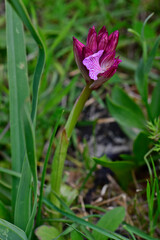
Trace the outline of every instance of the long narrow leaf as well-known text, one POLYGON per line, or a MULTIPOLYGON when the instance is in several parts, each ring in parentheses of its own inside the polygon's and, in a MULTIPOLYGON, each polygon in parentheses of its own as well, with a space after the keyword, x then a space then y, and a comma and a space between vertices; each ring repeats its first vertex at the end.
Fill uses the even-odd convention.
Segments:
POLYGON ((68 218, 72 220, 76 223, 80 224, 86 227, 88 227, 112 239, 117 240, 128 240, 128 238, 122 236, 116 233, 114 233, 110 231, 108 231, 93 224, 89 222, 87 222, 84 220, 74 215, 67 212, 63 211, 54 205, 46 199, 43 200, 43 201, 46 205, 52 209, 56 210, 57 211, 68 218))
MULTIPOLYGON (((24 39, 23 29, 21 21, 15 12, 11 7, 10 4, 6 3, 6 13, 7 35, 7 44, 8 66, 8 73, 10 96, 10 121, 11 129, 12 163, 12 170, 16 172, 21 172, 24 156, 24 141, 22 133, 21 119, 20 115, 25 102, 29 102, 29 89, 27 75, 27 68, 25 48, 24 39)), ((18 178, 13 177, 12 186, 12 202, 13 212, 15 205, 19 180, 18 178)))
POLYGON ((130 232, 135 234, 143 239, 150 240, 157 240, 159 239, 150 236, 143 232, 137 228, 127 224, 124 225, 125 229, 126 229, 130 232))
POLYGON ((15 207, 14 224, 19 227, 23 230, 25 231, 27 225, 30 218, 31 212, 31 171, 28 163, 27 156, 26 156, 23 163, 22 172, 19 185, 15 207), (25 191, 25 195, 24 197, 24 193, 25 191))
POLYGON ((148 73, 149 73, 152 67, 153 61, 156 55, 157 50, 160 42, 160 35, 156 40, 152 49, 148 57, 145 67, 145 71, 148 73))
POLYGON ((147 75, 145 71, 145 65, 143 60, 142 58, 139 62, 137 69, 135 73, 135 82, 138 90, 140 94, 143 101, 145 102, 147 101, 148 91, 148 80, 147 75))
POLYGON ((30 20, 30 19, 24 5, 23 4, 20 0, 8 0, 13 7, 16 11, 30 32, 32 36, 36 42, 39 48, 39 54, 37 63, 34 75, 33 83, 33 87, 32 106, 32 110, 31 117, 33 122, 35 122, 36 112, 37 108, 38 96, 38 92, 40 81, 42 74, 44 66, 45 60, 45 50, 41 39, 30 20))
POLYGON ((53 142, 57 129, 59 125, 60 120, 62 115, 62 110, 61 110, 58 115, 57 117, 57 121, 52 134, 51 137, 49 144, 48 150, 46 156, 44 163, 44 165, 42 175, 41 184, 40 191, 39 204, 37 216, 37 225, 41 224, 40 223, 41 210, 42 204, 43 190, 45 179, 45 178, 47 167, 48 162, 52 146, 53 142))
MULTIPOLYGON (((60 190, 61 181, 63 170, 65 157, 64 159, 65 154, 66 156, 67 147, 69 143, 66 133, 65 129, 63 129, 61 137, 59 141, 60 141, 57 148, 56 147, 56 152, 55 152, 52 166, 51 183, 51 190, 54 190, 59 196, 60 190)), ((58 203, 56 198, 53 192, 51 192, 51 197, 50 195, 51 200, 53 203, 57 202, 58 203)))
MULTIPOLYGON (((38 96, 38 90, 41 77, 44 65, 45 57, 45 53, 43 45, 41 40, 38 34, 32 24, 25 8, 23 4, 20 0, 11 0, 13 1, 9 1, 12 6, 15 10, 26 26, 31 33, 39 48, 39 55, 34 75, 33 86, 32 106, 32 110, 31 117, 33 122, 35 123, 35 119, 37 106, 38 96)), ((24 124, 26 145, 27 153, 27 158, 28 158, 33 177, 34 187, 34 202, 32 214, 28 223, 26 230, 28 236, 30 236, 33 225, 34 217, 36 212, 37 194, 37 179, 36 170, 35 157, 35 153, 31 156, 29 151, 31 150, 32 154, 34 151, 34 141, 31 141, 31 143, 30 143, 30 139, 28 139, 26 129, 30 130, 31 128, 31 123, 28 122, 24 124), (28 125, 26 124, 29 123, 28 125)), ((21 199, 23 195, 20 189, 22 190, 23 188, 23 181, 21 181, 21 185, 19 189, 19 199, 21 199)), ((28 187, 30 183, 30 179, 28 177, 27 179, 28 183, 27 181, 26 183, 28 187)), ((25 207, 28 208, 27 214, 29 211, 29 197, 27 200, 28 206, 25 207)), ((33 131, 29 131, 29 135, 33 138, 33 131)), ((26 172, 30 173, 28 168, 26 172)), ((22 179, 25 179, 24 175, 23 177, 22 175, 22 179)), ((28 213, 27 216, 29 217, 28 213)), ((25 174, 25 172, 22 173, 25 174)), ((27 198, 29 194, 28 193, 27 198)), ((18 207, 18 202, 17 205, 18 207)))
POLYGON ((9 169, 4 168, 0 167, 0 172, 2 172, 15 177, 20 178, 21 176, 21 174, 9 169))
POLYGON ((150 107, 153 119, 156 118, 158 118, 160 114, 160 93, 159 95, 160 91, 160 78, 159 78, 155 87, 153 91, 152 96, 150 107))
POLYGON ((33 125, 31 120, 30 115, 26 108, 25 109, 23 113, 23 121, 25 144, 26 149, 26 153, 29 164, 31 171, 33 179, 33 184, 34 200, 32 212, 26 228, 26 233, 29 238, 30 238, 31 235, 34 222, 34 218, 36 214, 37 202, 37 165, 36 161, 35 144, 35 138, 33 129, 33 125))

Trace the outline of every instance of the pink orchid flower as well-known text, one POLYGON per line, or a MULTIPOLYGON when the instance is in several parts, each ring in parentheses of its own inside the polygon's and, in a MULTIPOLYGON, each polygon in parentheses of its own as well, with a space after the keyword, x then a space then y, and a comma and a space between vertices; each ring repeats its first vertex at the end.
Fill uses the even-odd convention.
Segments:
POLYGON ((117 70, 119 62, 123 62, 118 58, 120 57, 115 58, 116 51, 115 50, 117 46, 119 37, 119 32, 115 31, 109 35, 107 31, 105 26, 103 26, 97 35, 94 25, 93 27, 89 29, 86 46, 83 44, 78 40, 74 37, 73 38, 73 49, 75 57, 76 62, 83 76, 87 83, 92 83, 90 86, 91 89, 96 89, 99 87, 113 76, 117 70))

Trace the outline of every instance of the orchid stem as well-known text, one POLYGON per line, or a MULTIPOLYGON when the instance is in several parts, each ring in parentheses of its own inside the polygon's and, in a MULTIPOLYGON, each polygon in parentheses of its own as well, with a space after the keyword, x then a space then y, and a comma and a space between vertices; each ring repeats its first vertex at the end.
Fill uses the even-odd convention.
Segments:
POLYGON ((62 179, 63 170, 69 143, 70 138, 73 130, 78 120, 80 114, 83 109, 84 106, 92 91, 89 87, 91 85, 86 85, 83 90, 81 94, 75 103, 65 126, 59 139, 59 140, 55 153, 52 165, 51 182, 51 202, 59 206, 59 202, 55 196, 55 194, 60 195, 60 190, 62 179))
POLYGON ((66 126, 65 124, 65 128, 68 139, 70 139, 72 132, 76 124, 80 114, 83 109, 84 106, 92 91, 89 87, 91 85, 86 85, 86 86, 83 90, 81 94, 75 103, 67 121, 66 126))

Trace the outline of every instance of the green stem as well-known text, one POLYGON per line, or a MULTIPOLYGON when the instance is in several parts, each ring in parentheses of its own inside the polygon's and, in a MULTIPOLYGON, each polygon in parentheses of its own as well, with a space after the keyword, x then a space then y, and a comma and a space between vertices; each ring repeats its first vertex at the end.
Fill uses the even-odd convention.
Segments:
POLYGON ((77 122, 78 118, 80 114, 83 109, 85 103, 90 95, 92 91, 89 87, 91 85, 86 85, 86 86, 83 90, 81 94, 75 103, 75 104, 70 114, 66 124, 65 127, 66 132, 68 139, 70 138, 73 130, 77 122))
POLYGON ((54 204, 59 205, 58 201, 54 194, 54 192, 58 195, 60 194, 60 190, 62 178, 63 170, 68 147, 70 138, 73 130, 78 120, 80 114, 84 106, 92 91, 89 87, 91 85, 86 85, 81 94, 75 103, 65 126, 59 139, 59 140, 54 157, 52 165, 51 182, 51 200, 54 204))
POLYGON ((144 159, 148 168, 148 170, 150 175, 151 183, 153 181, 153 177, 152 172, 148 159, 147 159, 150 154, 154 151, 155 147, 156 146, 153 147, 145 154, 144 159))

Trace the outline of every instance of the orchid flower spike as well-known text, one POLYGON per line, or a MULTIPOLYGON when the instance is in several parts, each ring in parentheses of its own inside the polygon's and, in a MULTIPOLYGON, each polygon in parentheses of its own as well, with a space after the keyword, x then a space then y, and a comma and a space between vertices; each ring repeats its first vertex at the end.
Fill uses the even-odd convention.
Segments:
POLYGON ((96 89, 99 87, 113 76, 117 70, 119 62, 123 62, 118 58, 120 57, 115 58, 116 51, 115 50, 117 46, 119 37, 119 32, 115 31, 109 35, 107 31, 105 26, 102 27, 97 35, 96 31, 94 25, 93 27, 89 29, 86 46, 74 37, 73 38, 73 49, 76 62, 78 67, 87 83, 92 83, 90 86, 91 89, 96 89))

